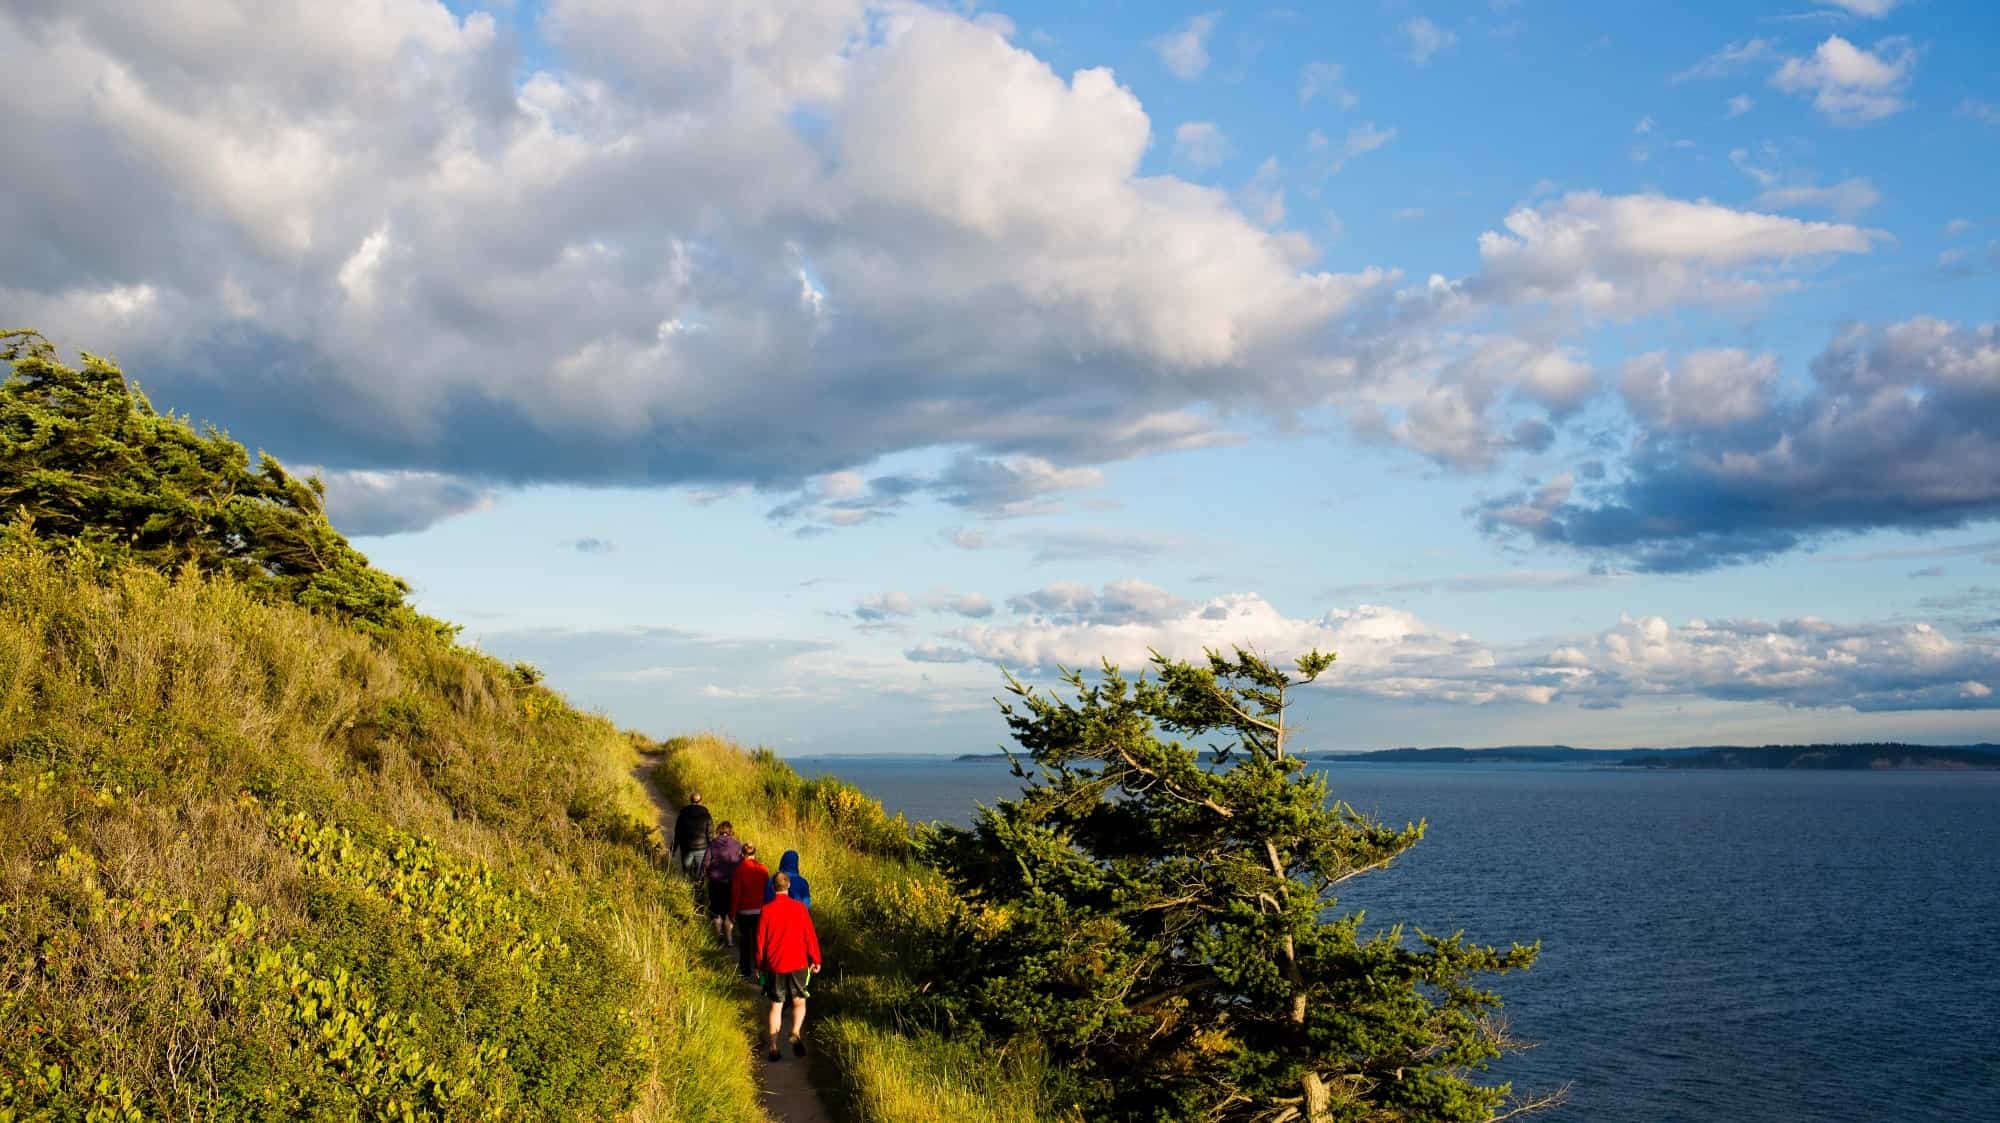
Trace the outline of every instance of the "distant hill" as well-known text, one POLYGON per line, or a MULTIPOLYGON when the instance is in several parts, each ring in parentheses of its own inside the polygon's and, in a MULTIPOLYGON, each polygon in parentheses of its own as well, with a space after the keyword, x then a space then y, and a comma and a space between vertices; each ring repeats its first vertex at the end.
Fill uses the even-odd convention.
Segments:
POLYGON ((1785 746, 1754 748, 1724 747, 1673 757, 1633 758, 1618 763, 1629 766, 1676 769, 1946 770, 1957 769, 2000 769, 2000 746, 1989 744, 1958 747, 1923 746, 1897 743, 1785 746))
POLYGON ((2000 744, 1984 743, 1962 746, 1931 746, 1896 743, 1828 744, 1756 747, 1723 745, 1670 748, 1596 749, 1557 745, 1522 745, 1485 748, 1447 747, 1407 747, 1359 753, 1328 752, 1309 754, 1310 759, 1326 762, 1465 764, 1588 764, 1666 768, 1797 768, 1848 769, 2000 768, 2000 744))
POLYGON ((1448 747, 1405 747, 1358 753, 1338 753, 1332 752, 1309 754, 1312 759, 1332 761, 1406 762, 1419 763, 1612 763, 1609 758, 1622 755, 1614 751, 1585 749, 1561 745, 1521 745, 1484 748, 1448 747))

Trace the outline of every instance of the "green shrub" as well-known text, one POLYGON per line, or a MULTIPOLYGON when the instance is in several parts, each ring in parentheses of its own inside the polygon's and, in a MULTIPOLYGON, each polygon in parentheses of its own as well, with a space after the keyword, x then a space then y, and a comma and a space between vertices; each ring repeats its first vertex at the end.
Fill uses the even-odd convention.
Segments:
POLYGON ((198 433, 187 419, 159 413, 112 362, 87 353, 76 369, 59 361, 54 346, 33 331, 0 332, 0 359, 12 367, 0 387, 0 477, 11 482, 0 499, 0 522, 13 520, 16 534, 33 534, 80 549, 106 567, 133 562, 169 572, 185 567, 233 576, 266 595, 339 615, 369 629, 414 627, 449 631, 438 622, 421 618, 404 603, 408 584, 375 568, 326 521, 322 482, 294 478, 271 456, 260 454, 253 469, 248 450, 212 426, 198 433))

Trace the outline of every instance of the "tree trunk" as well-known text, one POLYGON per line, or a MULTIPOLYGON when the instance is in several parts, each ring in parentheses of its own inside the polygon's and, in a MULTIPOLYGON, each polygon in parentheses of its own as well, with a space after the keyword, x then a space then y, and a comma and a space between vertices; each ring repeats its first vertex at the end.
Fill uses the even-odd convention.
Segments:
MULTIPOLYGON (((1308 1008, 1308 999, 1303 974, 1298 964, 1296 944, 1288 933, 1281 939, 1279 962, 1284 975, 1294 988, 1289 1013, 1291 1022, 1303 1042, 1305 1036, 1308 1008)), ((1324 1080, 1315 1072, 1308 1070, 1301 1079, 1306 1123, 1332 1123, 1331 1094, 1324 1080)), ((1281 883, 1285 877, 1285 867, 1272 840, 1265 839, 1264 844, 1268 862, 1273 874, 1281 883)))
POLYGON ((1324 1080, 1316 1073, 1308 1071, 1302 1079, 1306 1123, 1329 1123, 1333 1120, 1331 1105, 1331 1093, 1324 1080))

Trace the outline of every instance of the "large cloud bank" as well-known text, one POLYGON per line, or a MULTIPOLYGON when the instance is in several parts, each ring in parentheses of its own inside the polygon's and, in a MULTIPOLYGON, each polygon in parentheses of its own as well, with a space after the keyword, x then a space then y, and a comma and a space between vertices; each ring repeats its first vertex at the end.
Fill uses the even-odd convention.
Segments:
POLYGON ((1623 390, 1635 414, 1652 422, 1621 477, 1583 484, 1568 476, 1488 502, 1477 515, 1490 532, 1625 557, 1642 570, 1681 571, 1762 558, 1841 532, 1887 527, 1921 530, 1958 526, 2000 515, 2000 323, 1968 326, 1919 317, 1880 329, 1857 326, 1842 332, 1812 363, 1813 382, 1802 392, 1780 397, 1773 386, 1776 360, 1732 350, 1697 352, 1674 362, 1656 354, 1635 359, 1625 370, 1623 390))
MULTIPOLYGON (((493 485, 537 481, 752 485, 788 493, 773 514, 814 532, 879 517, 922 495, 984 515, 1032 513, 1110 460, 1220 441, 1259 418, 1333 406, 1360 432, 1462 470, 1549 448, 1559 425, 1606 385, 1572 343, 1513 324, 1552 311, 1576 326, 1696 305, 1766 300, 1829 259, 1871 252, 1875 232, 1663 196, 1579 192, 1522 205, 1479 241, 1475 273, 1408 284, 1394 267, 1327 268, 1311 239, 1244 212, 1230 192, 1145 169, 1159 131, 1138 98, 1106 68, 1058 74, 992 21, 909 4, 783 0, 550 0, 528 42, 484 11, 459 16, 433 0, 357 2, 28 0, 0 11, 0 53, 14 90, 7 115, 18 158, 0 170, 0 302, 68 344, 115 351, 170 401, 290 457, 344 472, 362 509, 400 480, 415 490, 408 510, 459 511, 493 485), (882 455, 943 446, 962 458, 935 479, 861 476, 882 455)), ((1859 114, 1898 87, 1829 54, 1785 80, 1859 114)), ((1705 473, 1705 448, 1648 452, 1642 476, 1705 473)), ((1567 542, 1617 539, 1561 514, 1567 542)), ((1200 34, 1171 48, 1194 71, 1200 34)))

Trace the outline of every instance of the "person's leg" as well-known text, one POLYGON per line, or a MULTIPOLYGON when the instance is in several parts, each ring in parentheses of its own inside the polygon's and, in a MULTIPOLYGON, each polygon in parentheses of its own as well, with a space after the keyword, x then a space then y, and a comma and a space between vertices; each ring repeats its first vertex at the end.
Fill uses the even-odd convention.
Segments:
POLYGON ((726 886, 720 886, 711 881, 708 885, 709 900, 708 905, 713 931, 718 940, 726 947, 728 943, 728 922, 729 894, 726 886))
POLYGON ((790 1039, 795 1056, 802 1056, 806 1053, 802 1034, 803 1024, 806 1016, 807 1000, 803 997, 794 997, 791 1002, 792 1011, 790 1039))
POLYGON ((760 914, 754 913, 745 913, 738 918, 737 935, 739 951, 739 972, 745 980, 754 980, 757 937, 760 914))
POLYGON ((768 1020, 769 1042, 769 1060, 779 1060, 782 1056, 779 1047, 779 1038, 781 1030, 784 1006, 782 998, 770 1002, 768 1020))

